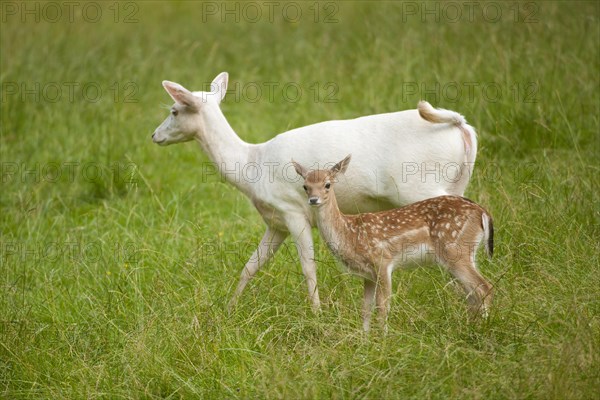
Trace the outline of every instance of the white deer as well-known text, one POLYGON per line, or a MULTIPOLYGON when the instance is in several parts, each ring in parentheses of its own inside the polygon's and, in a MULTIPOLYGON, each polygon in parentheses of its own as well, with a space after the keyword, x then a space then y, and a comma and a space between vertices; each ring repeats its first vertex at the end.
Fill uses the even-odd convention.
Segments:
POLYGON ((214 163, 222 176, 250 199, 268 226, 259 245, 243 268, 237 288, 229 304, 232 308, 249 281, 272 256, 290 234, 298 252, 313 308, 318 309, 320 304, 318 290, 311 228, 315 224, 290 160, 294 156, 298 162, 311 167, 323 165, 328 161, 352 153, 357 158, 356 166, 339 185, 340 207, 344 212, 352 213, 388 209, 432 197, 449 194, 462 195, 470 179, 476 156, 477 144, 475 132, 460 114, 448 110, 434 109, 428 102, 420 102, 417 109, 362 117, 356 119, 327 121, 287 131, 262 144, 249 144, 239 138, 221 111, 220 104, 226 93, 229 75, 223 72, 214 79, 208 92, 192 92, 175 82, 163 81, 163 86, 175 102, 168 117, 153 133, 152 138, 156 144, 165 145, 195 140, 214 163))
POLYGON ((384 327, 390 302, 393 269, 398 267, 419 266, 435 262, 443 266, 461 283, 469 301, 472 314, 486 316, 492 299, 492 287, 478 271, 475 260, 476 251, 483 241, 489 257, 493 255, 493 225, 491 215, 480 206, 465 198, 458 196, 441 196, 420 201, 403 207, 380 212, 345 215, 340 212, 334 188, 338 175, 345 173, 350 160, 348 156, 328 170, 309 170, 300 164, 293 161, 297 173, 304 178, 304 189, 308 198, 307 204, 317 208, 316 213, 317 224, 322 237, 332 252, 350 271, 364 278, 363 329, 369 331, 371 313, 374 299, 381 323, 384 327))

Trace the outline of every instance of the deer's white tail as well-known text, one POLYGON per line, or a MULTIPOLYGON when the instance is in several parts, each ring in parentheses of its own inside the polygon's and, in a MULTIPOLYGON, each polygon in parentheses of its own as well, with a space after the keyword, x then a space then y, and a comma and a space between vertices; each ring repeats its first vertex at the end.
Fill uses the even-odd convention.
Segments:
POLYGON ((484 237, 483 237, 485 249, 488 256, 490 259, 493 255, 494 243, 494 232, 493 223, 491 217, 484 212, 482 215, 482 225, 484 233, 484 237))
POLYGON ((417 108, 420 115, 424 120, 433 123, 446 123, 453 124, 461 130, 464 147, 464 163, 461 169, 461 177, 457 184, 464 191, 472 174, 477 153, 477 136, 474 128, 468 124, 464 116, 454 111, 443 109, 437 109, 433 107, 426 101, 419 101, 417 108))
POLYGON ((435 109, 431 104, 426 101, 421 100, 418 104, 417 108, 421 117, 426 120, 433 123, 451 123, 457 125, 461 125, 466 124, 466 119, 460 114, 456 112, 450 110, 442 109, 435 109))
POLYGON ((467 122, 464 116, 454 111, 439 108, 437 109, 432 106, 426 101, 419 101, 417 108, 420 115, 424 120, 433 123, 448 123, 456 125, 463 133, 463 137, 467 158, 476 146, 476 132, 467 122))

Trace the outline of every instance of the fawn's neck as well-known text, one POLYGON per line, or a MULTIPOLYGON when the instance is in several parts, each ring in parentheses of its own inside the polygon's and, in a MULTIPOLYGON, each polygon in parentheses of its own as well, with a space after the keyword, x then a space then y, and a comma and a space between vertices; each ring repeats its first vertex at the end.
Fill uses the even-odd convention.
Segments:
POLYGON ((331 249, 335 252, 334 245, 337 248, 342 245, 341 241, 345 235, 346 217, 339 209, 334 191, 331 189, 328 202, 320 206, 317 213, 317 223, 320 231, 324 239, 331 249))

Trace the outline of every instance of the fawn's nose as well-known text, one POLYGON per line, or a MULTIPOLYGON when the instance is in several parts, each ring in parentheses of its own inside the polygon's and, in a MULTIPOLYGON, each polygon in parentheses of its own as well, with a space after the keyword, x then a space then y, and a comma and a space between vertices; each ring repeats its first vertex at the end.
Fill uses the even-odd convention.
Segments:
POLYGON ((309 203, 310 205, 314 205, 318 204, 318 199, 319 201, 318 197, 312 197, 310 198, 309 199, 309 203))
POLYGON ((155 131, 151 136, 152 139, 156 138, 155 137, 155 133, 156 135, 155 131))

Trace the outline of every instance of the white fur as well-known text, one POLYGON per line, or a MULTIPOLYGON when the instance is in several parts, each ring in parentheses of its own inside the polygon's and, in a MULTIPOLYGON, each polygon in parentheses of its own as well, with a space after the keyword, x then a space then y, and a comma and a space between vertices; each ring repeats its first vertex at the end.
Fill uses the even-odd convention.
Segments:
POLYGON ((262 144, 248 144, 241 140, 231 127, 218 106, 227 91, 228 73, 221 73, 214 80, 210 92, 191 92, 176 83, 164 81, 163 86, 176 102, 172 109, 178 114, 171 115, 157 128, 152 137, 155 143, 163 145, 196 140, 221 172, 225 178, 252 200, 268 226, 263 240, 244 268, 235 294, 229 306, 234 304, 249 280, 277 249, 290 233, 297 246, 313 306, 318 309, 319 302, 311 232, 314 222, 302 189, 302 183, 289 162, 293 159, 310 168, 320 168, 351 153, 355 164, 336 186, 340 209, 346 213, 366 212, 397 207, 428 198, 447 194, 462 195, 469 181, 476 155, 475 132, 459 114, 445 110, 439 111, 422 102, 419 107, 425 107, 430 121, 422 119, 418 110, 411 110, 367 116, 349 120, 338 120, 323 122, 287 131, 262 144), (228 173, 241 170, 248 165, 255 165, 262 171, 259 179, 244 173, 228 173), (447 179, 443 174, 448 165, 461 170, 460 179, 447 179), (466 151, 464 135, 465 129, 472 134, 472 147, 466 151))
POLYGON ((418 109, 423 113, 431 114, 434 117, 429 120, 432 122, 441 123, 445 122, 448 123, 452 123, 458 125, 466 124, 466 119, 461 115, 453 111, 445 109, 438 108, 438 109, 433 108, 430 103, 424 101, 420 101, 418 105, 418 109))
POLYGON ((490 219, 488 215, 484 213, 483 215, 482 213, 483 236, 482 240, 484 241, 484 245, 487 253, 489 255, 491 255, 492 251, 489 244, 489 239, 491 231, 490 228, 490 219))

